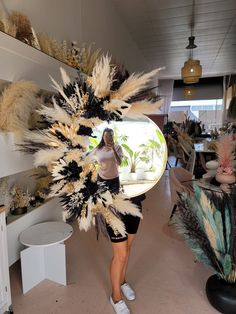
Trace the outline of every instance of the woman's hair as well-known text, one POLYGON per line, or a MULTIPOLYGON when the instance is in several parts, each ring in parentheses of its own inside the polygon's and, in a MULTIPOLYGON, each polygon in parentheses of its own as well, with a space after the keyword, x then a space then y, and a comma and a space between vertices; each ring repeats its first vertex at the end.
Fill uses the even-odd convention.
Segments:
POLYGON ((99 149, 101 149, 104 145, 105 147, 104 134, 105 132, 109 133, 113 136, 114 135, 114 131, 110 128, 105 128, 103 131, 101 140, 97 147, 99 149))

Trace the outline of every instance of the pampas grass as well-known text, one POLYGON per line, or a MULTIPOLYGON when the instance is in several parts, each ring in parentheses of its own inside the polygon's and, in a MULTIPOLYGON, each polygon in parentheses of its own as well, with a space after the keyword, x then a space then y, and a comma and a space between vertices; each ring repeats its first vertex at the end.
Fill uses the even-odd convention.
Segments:
POLYGON ((32 32, 31 25, 29 18, 23 14, 17 11, 13 11, 9 16, 8 20, 13 24, 16 25, 16 30, 17 28, 16 34, 16 38, 23 42, 28 43, 26 44, 32 45, 34 41, 34 37, 32 32))
POLYGON ((93 70, 91 80, 91 85, 94 91, 95 96, 99 98, 103 98, 109 95, 111 87, 113 81, 113 77, 115 73, 115 68, 111 69, 110 64, 111 58, 107 56, 103 56, 96 64, 93 70))
POLYGON ((138 73, 140 74, 131 74, 128 78, 128 79, 123 82, 118 90, 114 91, 111 95, 111 99, 119 99, 125 101, 129 100, 129 99, 137 94, 144 89, 153 78, 157 75, 159 71, 163 69, 164 68, 159 68, 145 74, 138 73))
POLYGON ((218 140, 217 139, 216 146, 217 147, 216 152, 217 154, 220 167, 225 168, 232 167, 232 163, 234 159, 234 144, 231 133, 228 135, 221 136, 218 140))
POLYGON ((50 39, 48 34, 46 33, 37 33, 37 38, 41 51, 45 53, 50 56, 53 56, 53 54, 51 46, 51 39, 50 39))
POLYGON ((142 218, 143 218, 142 214, 139 209, 137 205, 134 204, 127 199, 125 199, 125 195, 119 194, 117 195, 116 195, 113 201, 113 204, 117 211, 123 214, 130 214, 137 217, 142 218))
POLYGON ((164 100, 162 99, 155 102, 147 101, 145 101, 145 100, 132 103, 130 107, 130 108, 126 114, 127 117, 136 118, 138 118, 145 114, 161 113, 162 112, 158 109, 162 106, 164 100))
POLYGON ((47 33, 38 33, 37 38, 40 49, 45 53, 70 66, 76 69, 80 69, 80 70, 88 75, 91 75, 96 62, 100 59, 101 55, 101 49, 97 49, 93 51, 92 44, 87 47, 84 43, 80 48, 75 41, 71 42, 65 41, 67 40, 62 40, 61 42, 51 38, 47 33))
POLYGON ((86 75, 91 75, 94 67, 97 61, 99 61, 101 57, 101 49, 92 50, 92 45, 91 43, 88 47, 84 47, 83 49, 81 67, 84 73, 88 74, 86 75))
POLYGON ((14 132, 16 134, 21 135, 25 130, 29 128, 29 121, 32 111, 39 105, 38 100, 36 96, 39 90, 35 83, 28 81, 18 81, 11 84, 4 90, 0 99, 0 129, 4 131, 14 132))
POLYGON ((17 32, 17 28, 15 24, 11 21, 5 13, 1 12, 0 13, 0 31, 2 31, 14 37, 16 37, 17 32))

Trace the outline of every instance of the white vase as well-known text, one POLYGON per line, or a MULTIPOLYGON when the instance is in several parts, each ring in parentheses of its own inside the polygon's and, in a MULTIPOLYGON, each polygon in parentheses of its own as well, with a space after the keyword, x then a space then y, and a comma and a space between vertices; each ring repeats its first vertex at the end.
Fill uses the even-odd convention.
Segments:
POLYGON ((144 169, 137 169, 136 172, 137 176, 137 180, 144 180, 145 178, 145 174, 144 169))
POLYGON ((136 181, 137 179, 137 174, 135 173, 127 172, 125 173, 120 173, 120 174, 119 176, 121 181, 136 181))
POLYGON ((216 177, 215 177, 218 182, 221 183, 220 188, 225 192, 229 192, 230 190, 230 186, 228 185, 235 183, 236 180, 235 175, 231 174, 232 175, 228 174, 216 174, 216 177))
POLYGON ((148 180, 152 180, 150 181, 155 180, 155 173, 151 171, 145 171, 145 179, 148 180))

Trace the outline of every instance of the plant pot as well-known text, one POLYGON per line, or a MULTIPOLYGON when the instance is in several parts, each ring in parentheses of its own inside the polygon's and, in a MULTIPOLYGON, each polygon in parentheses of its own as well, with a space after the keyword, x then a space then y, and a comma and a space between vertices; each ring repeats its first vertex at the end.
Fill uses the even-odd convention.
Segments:
POLYGON ((135 173, 125 172, 127 173, 120 173, 120 174, 119 176, 121 181, 136 181, 137 179, 137 174, 135 173))
POLYGON ((232 173, 232 175, 228 174, 217 174, 215 178, 216 178, 217 181, 221 183, 220 188, 225 192, 229 192, 229 184, 233 184, 235 181, 235 177, 232 173))
POLYGON ((145 178, 145 174, 144 169, 137 169, 136 172, 137 176, 137 180, 144 180, 145 178))
POLYGON ((150 171, 145 171, 145 179, 148 180, 155 180, 155 173, 150 171))
POLYGON ((132 181, 136 181, 137 179, 137 173, 136 172, 132 172, 128 175, 130 175, 130 180, 132 181))
POLYGON ((22 207, 24 208, 16 208, 13 210, 11 210, 11 214, 14 215, 22 215, 26 213, 27 211, 27 207, 22 207))
POLYGON ((206 291, 207 297, 211 305, 217 310, 222 313, 227 314, 235 314, 236 312, 236 284, 230 284, 225 281, 221 279, 216 275, 214 275, 208 278, 206 285, 206 291))

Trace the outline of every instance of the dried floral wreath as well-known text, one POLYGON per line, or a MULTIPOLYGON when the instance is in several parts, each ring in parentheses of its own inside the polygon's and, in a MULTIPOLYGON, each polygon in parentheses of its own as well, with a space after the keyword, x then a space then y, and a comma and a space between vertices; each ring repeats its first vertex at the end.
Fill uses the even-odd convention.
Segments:
POLYGON ((109 224, 116 234, 125 235, 126 231, 123 223, 119 218, 119 213, 143 217, 136 205, 129 201, 123 193, 116 194, 112 193, 102 184, 97 182, 97 174, 95 166, 87 150, 89 137, 93 136, 93 128, 104 121, 121 121, 123 116, 127 113, 132 106, 128 101, 143 90, 160 69, 155 70, 146 74, 133 74, 119 83, 115 79, 115 69, 110 64, 109 56, 104 56, 96 63, 91 76, 86 76, 80 72, 76 80, 72 83, 63 69, 61 71, 64 85, 60 86, 52 77, 53 85, 58 92, 53 98, 53 108, 43 107, 38 111, 44 118, 48 124, 48 129, 28 131, 22 146, 25 152, 34 154, 36 166, 47 166, 53 177, 53 181, 50 186, 50 196, 59 196, 64 209, 63 216, 65 221, 71 221, 78 219, 80 229, 87 231, 93 223, 101 230, 100 222, 109 224))

